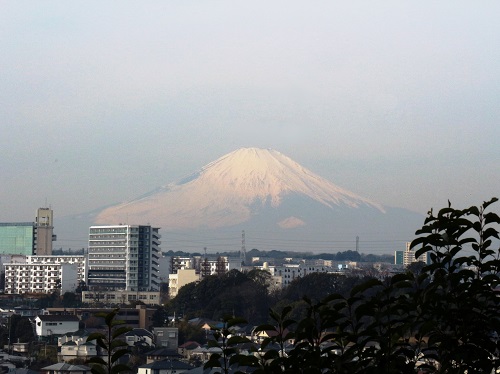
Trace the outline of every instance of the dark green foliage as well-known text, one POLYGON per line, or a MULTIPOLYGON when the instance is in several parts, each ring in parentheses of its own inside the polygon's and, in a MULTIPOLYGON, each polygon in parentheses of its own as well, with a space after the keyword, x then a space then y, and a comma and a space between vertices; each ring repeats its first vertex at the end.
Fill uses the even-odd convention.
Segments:
POLYGON ((158 306, 154 313, 152 317, 152 327, 163 327, 168 325, 168 313, 164 307, 162 306, 158 306))
POLYGON ((25 343, 30 342, 35 340, 34 332, 29 317, 24 317, 18 314, 13 314, 4 320, 5 323, 0 326, 0 345, 3 347, 11 343, 20 342, 25 343), (8 338, 10 333, 10 339, 8 338))
MULTIPOLYGON (((292 305, 283 307, 280 312, 270 311, 272 324, 259 326, 256 331, 273 331, 262 343, 260 358, 257 362, 257 373, 412 373, 420 372, 435 373, 494 373, 500 368, 500 299, 498 295, 500 262, 498 226, 500 222, 498 215, 486 210, 497 198, 480 206, 461 210, 452 209, 450 205, 437 213, 430 212, 410 248, 418 248, 416 255, 428 254, 432 262, 417 271, 410 271, 383 280, 373 279, 354 285, 349 293, 339 292, 332 286, 330 294, 319 301, 308 297, 303 298, 302 305, 305 315, 299 319, 294 318, 292 305), (288 350, 285 342, 293 338, 293 346, 288 350)), ((242 358, 229 349, 224 360, 230 364, 240 365, 242 358)))
POLYGON ((81 295, 77 295, 76 293, 70 292, 65 292, 62 297, 62 306, 66 308, 79 307, 81 303, 81 295))
POLYGON ((217 348, 219 352, 212 354, 209 361, 204 365, 204 369, 211 368, 219 368, 223 374, 228 374, 231 366, 235 367, 254 366, 258 365, 258 360, 253 356, 240 355, 239 350, 239 346, 250 342, 247 338, 236 335, 232 335, 232 327, 237 325, 246 323, 245 319, 227 317, 223 317, 223 328, 212 328, 213 334, 213 339, 209 340, 208 345, 212 348, 217 348))
POLYGON ((127 365, 119 363, 119 359, 123 356, 128 353, 127 345, 125 341, 121 340, 120 337, 132 329, 128 326, 126 326, 124 321, 114 319, 118 313, 119 309, 116 309, 109 313, 96 313, 96 317, 104 318, 106 327, 107 327, 106 333, 93 333, 89 335, 87 341, 95 340, 98 346, 107 353, 107 360, 105 360, 100 357, 92 357, 88 362, 91 366, 92 374, 116 374, 129 371, 132 369, 127 365))
POLYGON ((200 316, 214 320, 219 320, 227 315, 241 315, 250 322, 258 323, 266 319, 270 303, 267 286, 264 282, 265 276, 259 272, 242 273, 236 270, 232 270, 225 274, 219 276, 215 275, 208 276, 198 283, 190 283, 181 288, 178 294, 168 305, 170 313, 181 314, 185 319, 200 316))
POLYGON ((188 321, 184 320, 176 324, 177 329, 178 327, 179 339, 180 342, 195 341, 201 344, 205 343, 207 338, 207 334, 205 330, 198 326, 191 324, 188 321))
POLYGON ((22 342, 26 343, 35 340, 35 337, 32 324, 31 323, 29 317, 24 317, 15 314, 11 316, 11 321, 12 325, 11 330, 11 343, 18 342, 22 342))

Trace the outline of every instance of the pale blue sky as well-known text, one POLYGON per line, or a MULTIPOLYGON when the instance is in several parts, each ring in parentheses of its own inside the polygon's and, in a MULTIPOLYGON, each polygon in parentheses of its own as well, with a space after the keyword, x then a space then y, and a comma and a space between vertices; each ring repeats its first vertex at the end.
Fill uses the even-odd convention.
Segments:
POLYGON ((0 221, 32 221, 36 209, 47 201, 59 216, 87 211, 112 203, 124 201, 175 180, 240 147, 274 148, 334 183, 385 205, 404 207, 424 214, 430 207, 443 207, 449 198, 458 208, 500 195, 500 29, 498 1, 236 1, 18 1, 0 1, 0 221))

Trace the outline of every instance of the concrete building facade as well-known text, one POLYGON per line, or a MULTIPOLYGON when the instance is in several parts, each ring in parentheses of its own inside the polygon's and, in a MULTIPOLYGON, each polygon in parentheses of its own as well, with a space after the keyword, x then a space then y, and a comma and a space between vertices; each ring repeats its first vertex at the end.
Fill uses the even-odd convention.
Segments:
POLYGON ((175 297, 178 293, 180 288, 187 284, 201 280, 203 277, 218 274, 223 274, 235 269, 240 271, 242 270, 241 261, 239 258, 235 258, 224 256, 220 256, 217 258, 208 259, 208 258, 203 259, 199 256, 187 257, 179 257, 175 256, 170 259, 170 273, 168 277, 169 285, 169 297, 175 297))
MULTIPOLYGON (((126 325, 132 328, 143 328, 150 329, 153 323, 153 316, 156 311, 156 308, 149 308, 144 305, 138 305, 134 308, 122 307, 117 311, 116 319, 119 320, 124 321, 126 325)), ((100 307, 96 308, 89 308, 85 307, 75 308, 60 307, 60 308, 53 307, 51 308, 46 308, 46 312, 50 315, 63 317, 66 315, 70 315, 77 316, 79 320, 83 321, 85 324, 89 318, 93 319, 96 313, 102 312, 107 313, 114 311, 114 308, 104 308, 100 307)), ((102 324, 101 328, 105 327, 104 323, 104 319, 102 319, 102 324)))
POLYGON ((159 291, 160 284, 159 275, 160 239, 159 229, 150 226, 128 225, 115 225, 111 226, 91 226, 89 232, 88 259, 88 282, 89 290, 126 291, 159 291))
POLYGON ((285 264, 278 266, 271 266, 266 263, 259 269, 267 271, 272 275, 272 282, 271 287, 277 289, 287 287, 294 279, 303 277, 312 273, 334 273, 339 271, 332 267, 323 265, 317 265, 313 263, 302 262, 297 264, 285 264))
POLYGON ((195 282, 200 280, 200 274, 194 269, 178 269, 175 274, 169 274, 169 295, 171 298, 176 297, 178 293, 180 288, 190 283, 195 282))
POLYGON ((427 263, 427 258, 426 254, 424 254, 418 257, 415 256, 418 249, 416 248, 410 249, 411 242, 407 242, 406 244, 406 248, 403 254, 403 264, 405 267, 413 263, 418 262, 422 262, 427 263))
POLYGON ((79 318, 73 315, 38 315, 35 319, 35 328, 36 334, 39 339, 42 338, 54 337, 79 330, 79 325, 80 321, 79 318))
POLYGON ((62 294, 65 292, 74 292, 80 283, 85 280, 85 256, 26 256, 23 261, 18 257, 16 262, 8 263, 4 263, 5 273, 5 293, 10 294, 39 293, 51 293, 59 289, 62 294))
POLYGON ((89 304, 104 303, 108 305, 118 305, 140 301, 147 305, 161 305, 160 295, 160 291, 119 291, 121 292, 102 290, 93 290, 91 291, 82 291, 82 303, 89 304))
POLYGON ((37 255, 35 254, 52 255, 53 241, 57 240, 53 232, 53 211, 49 208, 39 208, 34 222, 14 222, 0 223, 0 254, 19 255, 37 255))

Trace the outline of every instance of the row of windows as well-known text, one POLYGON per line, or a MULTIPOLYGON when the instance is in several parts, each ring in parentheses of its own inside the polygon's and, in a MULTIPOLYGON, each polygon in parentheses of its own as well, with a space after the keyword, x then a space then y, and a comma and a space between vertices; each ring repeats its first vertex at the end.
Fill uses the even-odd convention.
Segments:
POLYGON ((122 248, 126 245, 126 241, 124 240, 120 241, 114 240, 109 240, 105 241, 101 240, 97 241, 92 241, 92 239, 89 243, 89 249, 98 246, 113 246, 113 245, 117 246, 121 246, 122 248))
POLYGON ((123 265, 125 262, 125 260, 111 260, 101 259, 97 260, 93 259, 89 259, 89 265, 104 264, 112 264, 123 265))
POLYGON ((50 262, 54 261, 58 262, 75 261, 81 261, 85 258, 84 257, 83 255, 55 255, 57 256, 49 255, 39 255, 35 256, 27 256, 28 260, 32 262, 50 262))
POLYGON ((96 279, 92 278, 91 280, 89 277, 89 282, 92 282, 92 284, 99 283, 104 284, 108 284, 123 285, 124 288, 125 284, 125 280, 121 278, 107 278, 107 277, 103 279, 96 279))
POLYGON ((123 254, 89 254, 89 259, 102 258, 123 258, 123 254))
POLYGON ((114 241, 112 242, 122 243, 122 244, 127 242, 127 237, 125 236, 120 236, 116 235, 110 236, 101 235, 97 235, 95 236, 91 236, 89 239, 90 244, 93 244, 97 242, 101 242, 101 241, 105 243, 107 242, 114 241))
POLYGON ((31 264, 26 265, 22 264, 24 265, 6 265, 5 268, 6 270, 15 271, 15 270, 20 271, 38 271, 53 270, 57 270, 61 268, 61 266, 49 266, 29 265, 31 264))
POLYGON ((48 283, 48 282, 41 281, 37 283, 29 279, 27 279, 23 282, 5 282, 6 287, 13 287, 16 285, 20 288, 24 288, 28 287, 35 288, 45 288, 45 287, 49 288, 53 288, 56 283, 57 282, 52 282, 48 283))
POLYGON ((120 227, 118 228, 91 228, 90 230, 90 234, 99 233, 127 233, 127 227, 120 227))
POLYGON ((101 242, 97 243, 91 243, 90 247, 88 249, 88 253, 96 252, 101 251, 119 251, 123 252, 126 251, 127 247, 122 243, 118 243, 116 244, 118 245, 112 244, 116 242, 101 242))

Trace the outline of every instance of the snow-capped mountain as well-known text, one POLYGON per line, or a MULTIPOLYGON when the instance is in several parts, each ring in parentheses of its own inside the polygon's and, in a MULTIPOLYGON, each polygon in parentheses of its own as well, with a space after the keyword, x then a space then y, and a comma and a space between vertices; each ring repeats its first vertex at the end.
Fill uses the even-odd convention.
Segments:
MULTIPOLYGON (((288 200, 300 198, 314 202, 330 210, 345 208, 359 209, 363 208, 376 211, 381 214, 387 212, 381 205, 348 191, 317 175, 281 153, 272 149, 243 148, 230 153, 205 166, 198 172, 178 182, 169 184, 135 200, 105 209, 97 216, 96 223, 139 222, 151 222, 162 227, 171 229, 210 228, 226 227, 246 222, 268 210, 280 210, 288 200)), ((274 225, 284 229, 311 224, 304 219, 304 208, 293 212, 289 216, 280 215, 274 225)))
POLYGON ((355 248, 356 237, 360 236, 360 250, 366 253, 388 253, 404 249, 404 242, 412 240, 416 230, 422 226, 424 216, 405 209, 383 206, 333 184, 280 153, 269 149, 246 148, 234 151, 203 167, 199 171, 180 181, 166 185, 128 202, 70 216, 55 218, 55 230, 60 241, 68 240, 74 248, 87 246, 89 226, 95 224, 149 224, 161 228, 162 238, 161 250, 201 251, 206 245, 213 251, 236 251, 240 249, 242 230, 246 232, 247 247, 263 250, 320 251, 341 251, 355 248))

